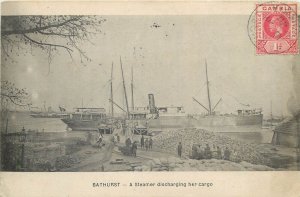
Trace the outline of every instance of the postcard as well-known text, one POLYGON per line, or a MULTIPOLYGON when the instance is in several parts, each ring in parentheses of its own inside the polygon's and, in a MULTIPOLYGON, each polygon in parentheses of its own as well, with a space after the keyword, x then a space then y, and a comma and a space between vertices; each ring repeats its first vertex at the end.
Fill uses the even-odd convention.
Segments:
POLYGON ((299 196, 300 170, 300 102, 299 2, 214 1, 140 1, 93 1, 50 1, 46 2, 30 1, 2 1, 1 22, 1 196, 176 196, 299 196))

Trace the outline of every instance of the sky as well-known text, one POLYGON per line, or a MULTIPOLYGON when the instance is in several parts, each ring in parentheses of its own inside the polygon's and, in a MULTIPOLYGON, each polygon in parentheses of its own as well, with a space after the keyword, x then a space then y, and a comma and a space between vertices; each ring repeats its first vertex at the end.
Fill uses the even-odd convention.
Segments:
POLYGON ((222 101, 215 110, 224 113, 234 113, 237 109, 245 107, 240 103, 250 105, 254 108, 263 108, 264 115, 269 116, 272 102, 272 112, 276 115, 286 115, 290 114, 286 104, 295 90, 293 80, 292 63, 296 61, 293 55, 256 55, 254 46, 249 39, 247 31, 248 16, 196 15, 198 16, 104 16, 108 20, 100 27, 103 33, 95 35, 90 38, 90 42, 80 43, 80 46, 93 61, 82 65, 75 52, 73 62, 66 52, 62 51, 54 57, 49 68, 47 55, 38 49, 33 49, 32 53, 24 52, 30 50, 25 47, 19 56, 14 57, 15 62, 7 61, 2 61, 2 79, 14 82, 17 87, 24 88, 32 95, 32 101, 34 106, 42 107, 44 101, 54 109, 63 106, 70 111, 75 107, 104 107, 109 111, 110 84, 109 86, 112 62, 114 66, 113 76, 114 94, 115 101, 122 106, 125 105, 120 68, 120 56, 122 60, 129 103, 131 103, 130 85, 131 75, 131 68, 133 68, 135 106, 144 106, 148 105, 147 94, 154 93, 156 106, 184 106, 186 113, 199 113, 204 112, 203 108, 192 100, 192 96, 206 106, 208 105, 205 72, 205 59, 207 63, 212 105, 213 107, 221 97, 222 101), (154 23, 159 24, 157 28, 153 27, 154 23))

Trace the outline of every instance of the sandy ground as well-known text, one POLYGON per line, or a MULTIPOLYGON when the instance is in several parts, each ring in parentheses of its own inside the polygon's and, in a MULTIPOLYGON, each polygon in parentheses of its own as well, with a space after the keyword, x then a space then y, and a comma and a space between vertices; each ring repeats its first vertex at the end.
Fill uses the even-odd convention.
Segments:
POLYGON ((60 169, 60 171, 83 171, 87 172, 98 171, 128 171, 132 170, 132 167, 139 165, 144 165, 150 160, 157 158, 161 158, 165 157, 166 158, 172 156, 176 156, 176 154, 172 155, 170 153, 166 153, 160 152, 156 149, 147 151, 138 147, 137 153, 137 157, 123 155, 118 149, 119 146, 124 146, 123 142, 113 146, 113 148, 106 145, 100 148, 90 145, 86 145, 82 147, 80 151, 79 151, 71 155, 80 159, 80 163, 74 164, 69 168, 60 169), (124 161, 123 164, 110 164, 115 161, 120 160, 124 161))
MULTIPOLYGON (((71 155, 80 158, 80 162, 72 165, 72 167, 59 170, 62 171, 71 171, 76 172, 80 171, 89 172, 99 172, 106 171, 110 172, 117 171, 133 171, 134 167, 139 166, 148 165, 150 160, 152 161, 158 158, 164 158, 177 157, 176 153, 172 154, 162 152, 157 149, 147 151, 138 147, 137 153, 137 157, 128 156, 124 155, 119 151, 118 146, 125 146, 121 143, 113 146, 105 146, 101 148, 95 147, 88 145, 83 146, 81 150, 71 155), (118 162, 115 161, 122 161, 118 162)), ((292 151, 288 148, 277 148, 276 152, 278 152, 281 154, 293 154, 294 157, 296 153, 292 151)), ((286 169, 280 168, 274 170, 299 170, 299 166, 297 164, 293 165, 289 165, 286 169)), ((267 144, 266 147, 270 148, 267 144)))
MULTIPOLYGON (((179 159, 176 152, 167 152, 154 145, 158 142, 154 138, 153 150, 147 151, 138 146, 137 153, 137 157, 127 156, 121 153, 118 147, 125 147, 124 143, 113 144, 110 140, 111 136, 109 135, 104 136, 105 146, 101 147, 95 145, 95 139, 92 144, 87 144, 86 137, 87 133, 79 132, 68 133, 66 139, 63 141, 51 138, 49 144, 46 148, 43 146, 34 149, 49 150, 42 154, 48 155, 48 158, 44 158, 45 160, 54 161, 52 166, 51 171, 76 172, 126 171, 136 170, 140 167, 147 166, 154 161, 153 165, 157 167, 157 163, 166 163, 165 160, 171 161, 172 165, 176 159, 179 159), (76 147, 74 152, 67 151, 61 155, 55 152, 49 152, 53 149, 50 148, 51 143, 56 143, 58 140, 62 147, 70 143, 73 145, 67 149, 73 150, 76 147), (59 160, 61 165, 56 165, 55 161, 58 157, 63 159, 59 160), (84 143, 75 143, 73 140, 84 143)), ((258 148, 263 155, 274 160, 274 163, 279 163, 279 166, 270 166, 279 170, 300 170, 300 165, 295 161, 300 159, 300 153, 296 149, 279 146, 273 146, 270 144, 257 144, 258 148)), ((213 160, 204 161, 202 160, 198 166, 197 170, 235 170, 239 168, 238 163, 231 162, 224 163, 224 160, 213 160)), ((175 168, 179 171, 191 169, 189 165, 194 165, 197 160, 192 161, 187 158, 183 158, 175 168)), ((140 141, 140 136, 133 136, 134 141, 140 141)), ((121 135, 121 142, 125 142, 125 137, 121 135)), ((241 168, 241 170, 252 170, 246 166, 246 169, 241 168)), ((40 170, 45 171, 37 168, 32 170, 40 170)), ((161 166, 159 167, 163 168, 166 166, 161 166)))

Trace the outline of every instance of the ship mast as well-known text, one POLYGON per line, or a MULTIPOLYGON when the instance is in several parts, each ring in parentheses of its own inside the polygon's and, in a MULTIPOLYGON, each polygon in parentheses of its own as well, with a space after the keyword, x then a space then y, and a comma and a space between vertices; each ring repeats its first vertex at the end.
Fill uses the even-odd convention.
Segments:
POLYGON ((213 114, 212 113, 211 106, 210 94, 209 87, 208 75, 207 66, 207 62, 205 58, 206 73, 207 87, 207 91, 209 106, 209 115, 213 114))
POLYGON ((212 113, 213 113, 215 109, 222 100, 222 98, 220 98, 218 102, 217 102, 213 108, 212 109, 210 95, 209 84, 208 75, 207 66, 207 62, 205 58, 206 74, 206 78, 207 90, 208 102, 209 104, 208 108, 206 107, 193 97, 193 100, 206 110, 208 113, 208 115, 212 115, 212 113))
POLYGON ((133 67, 131 67, 131 76, 132 74, 131 79, 131 100, 132 110, 134 110, 134 100, 133 85, 133 67))
POLYGON ((125 83, 123 70, 121 56, 120 57, 120 63, 122 74, 123 84, 125 99, 127 112, 127 116, 129 119, 129 109, 127 95, 125 83))
POLYGON ((114 111, 113 96, 113 63, 112 61, 111 74, 111 78, 110 87, 111 85, 110 89, 111 93, 110 91, 111 94, 110 96, 111 104, 111 116, 114 117, 114 111))

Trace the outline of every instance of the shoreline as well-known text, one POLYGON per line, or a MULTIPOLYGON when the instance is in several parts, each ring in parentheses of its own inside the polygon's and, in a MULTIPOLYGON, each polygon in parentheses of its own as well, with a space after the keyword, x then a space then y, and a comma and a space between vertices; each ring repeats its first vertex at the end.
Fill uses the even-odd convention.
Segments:
MULTIPOLYGON (((191 167, 191 171, 196 169, 215 170, 222 170, 226 171, 226 164, 228 169, 234 171, 240 169, 244 170, 257 169, 265 169, 278 171, 285 170, 299 170, 299 163, 295 163, 298 159, 296 149, 279 146, 273 146, 270 144, 257 144, 265 158, 270 158, 274 161, 280 164, 278 168, 264 167, 259 164, 260 167, 255 167, 254 164, 247 164, 243 161, 237 162, 213 159, 209 160, 199 160, 189 159, 187 155, 183 160, 184 164, 174 167, 174 163, 170 162, 172 167, 165 167, 170 164, 165 164, 158 167, 158 163, 166 163, 164 158, 176 158, 176 151, 170 152, 158 147, 154 139, 154 150, 146 152, 138 146, 137 157, 125 156, 117 148, 125 145, 122 143, 116 144, 112 150, 109 157, 106 155, 108 151, 105 146, 101 149, 95 145, 96 136, 96 132, 92 133, 92 138, 88 143, 87 138, 88 132, 71 132, 38 133, 39 138, 34 138, 26 142, 17 142, 14 138, 14 146, 24 147, 23 166, 16 167, 16 171, 82 171, 86 172, 101 171, 149 171, 170 171, 174 170, 187 169, 188 164, 206 166, 197 168, 191 167), (249 168, 246 168, 240 163, 243 162, 249 168), (155 164, 158 169, 152 169, 155 164), (216 163, 219 167, 213 167, 216 163), (157 161, 153 166, 153 161, 157 161), (105 161, 102 158, 107 157, 105 161), (161 160, 165 162, 157 162, 161 160)), ((104 135, 104 141, 108 142, 111 135, 104 135)), ((139 140, 140 136, 134 136, 135 140, 139 140)), ((120 141, 125 141, 124 135, 120 141)))

